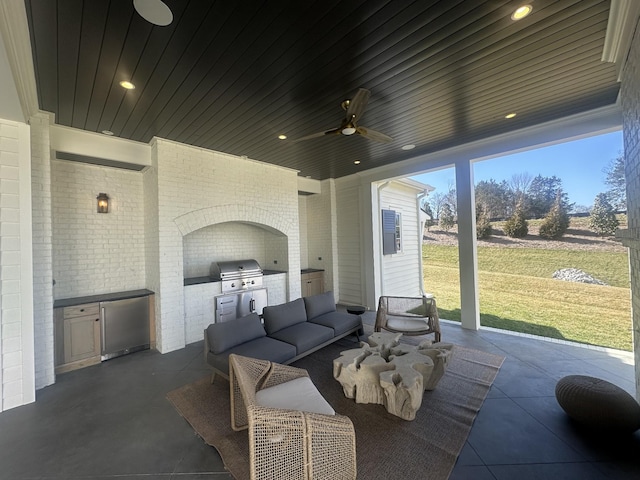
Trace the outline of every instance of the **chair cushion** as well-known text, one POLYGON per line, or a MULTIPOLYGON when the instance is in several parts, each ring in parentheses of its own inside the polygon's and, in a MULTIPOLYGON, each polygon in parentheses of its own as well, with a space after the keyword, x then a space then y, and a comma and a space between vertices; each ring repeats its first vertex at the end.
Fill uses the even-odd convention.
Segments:
POLYGON ((343 334, 344 333, 355 328, 362 328, 362 323, 361 318, 357 315, 334 311, 335 312, 329 312, 308 320, 311 323, 319 324, 320 325, 334 329, 334 336, 343 334))
POLYGON ((210 351, 215 354, 221 353, 237 345, 259 338, 267 335, 258 315, 253 313, 232 321, 211 324, 207 328, 207 334, 209 343, 210 351))
POLYGON ((409 318, 393 317, 389 316, 387 320, 387 328, 394 330, 406 332, 415 332, 429 330, 429 324, 427 319, 421 318, 409 318))
POLYGON ((306 322, 307 318, 304 301, 301 298, 279 305, 264 307, 262 314, 266 331, 269 335, 283 329, 302 322, 306 322))
POLYGON ((323 314, 336 311, 336 306, 333 292, 329 291, 324 293, 303 298, 306 311, 307 319, 312 319, 323 314))
POLYGON ((333 329, 320 325, 309 322, 303 322, 278 331, 270 335, 270 337, 290 344, 295 346, 298 354, 305 352, 333 338, 334 334, 333 329))
POLYGON ((261 406, 274 408, 294 410, 320 414, 335 415, 335 411, 323 397, 312 382, 309 377, 301 377, 256 392, 256 403, 261 406))

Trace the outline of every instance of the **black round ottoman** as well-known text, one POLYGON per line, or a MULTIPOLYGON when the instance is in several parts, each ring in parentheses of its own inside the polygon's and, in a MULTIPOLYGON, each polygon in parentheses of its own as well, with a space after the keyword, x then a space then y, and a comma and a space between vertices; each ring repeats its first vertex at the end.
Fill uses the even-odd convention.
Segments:
POLYGON ((347 311, 349 314, 353 314, 360 315, 364 314, 366 310, 366 308, 362 306, 349 306, 348 308, 347 306, 347 311))
POLYGON ((559 404, 569 417, 582 424, 596 429, 632 432, 640 428, 640 404, 628 393, 616 385, 601 379, 580 375, 573 375, 562 378, 556 385, 555 394, 559 404))

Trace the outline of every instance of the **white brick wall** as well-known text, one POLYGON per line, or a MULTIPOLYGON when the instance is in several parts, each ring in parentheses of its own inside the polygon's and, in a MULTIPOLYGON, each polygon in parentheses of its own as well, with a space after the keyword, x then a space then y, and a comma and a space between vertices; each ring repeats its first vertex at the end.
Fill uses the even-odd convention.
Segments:
MULTIPOLYGON (((287 274, 280 274, 268 275, 263 278, 263 286, 267 288, 268 292, 268 305, 279 305, 287 302, 287 274)), ((300 276, 292 272, 292 276, 300 278, 300 276)))
POLYGON ((52 240, 51 195, 50 134, 50 122, 48 114, 40 114, 30 119, 31 145, 33 238, 34 290, 34 317, 35 375, 36 389, 55 383, 54 358, 53 290, 52 285, 53 276, 52 269, 52 240))
POLYGON ((636 371, 636 396, 640 402, 640 29, 636 28, 635 34, 622 78, 621 101, 623 112, 623 126, 625 157, 625 172, 627 191, 628 230, 625 234, 625 243, 629 248, 634 347, 636 371))
POLYGON ((184 290, 185 320, 185 341, 187 344, 203 340, 203 331, 207 326, 215 321, 215 303, 214 299, 215 295, 221 294, 221 286, 220 282, 202 284, 186 286, 184 290))
POLYGON ((309 268, 308 262, 307 237, 307 200, 308 196, 304 195, 299 195, 299 218, 300 240, 300 260, 301 268, 309 268))
POLYGON ((58 299, 145 288, 145 227, 143 177, 139 172, 60 160, 52 160, 53 259, 54 297, 58 299), (102 192, 107 193, 110 198, 109 214, 97 213, 97 195, 102 192))
POLYGON ((160 344, 161 329, 160 324, 161 312, 159 307, 161 294, 160 289, 159 252, 158 202, 157 167, 157 156, 154 155, 155 150, 152 150, 152 161, 153 167, 146 170, 143 174, 144 210, 145 266, 146 288, 154 292, 154 303, 156 319, 156 339, 158 344, 160 344))
POLYGON ((0 412, 35 400, 34 335, 33 312, 33 290, 31 186, 30 143, 30 131, 28 125, 0 119, 0 412))
POLYGON ((230 222, 208 226, 195 231, 183 237, 184 259, 184 274, 185 278, 209 275, 211 262, 244 259, 256 259, 263 269, 286 270, 287 258, 287 238, 253 225, 236 222, 230 222))
MULTIPOLYGON (((156 305, 157 338, 159 351, 166 352, 184 347, 187 340, 185 320, 185 297, 183 283, 185 267, 184 260, 183 236, 212 225, 230 222, 240 222, 264 225, 286 237, 286 254, 280 240, 265 244, 265 255, 272 257, 283 255, 285 264, 292 271, 300 271, 297 184, 296 172, 266 164, 156 138, 152 144, 152 159, 157 165, 157 193, 145 191, 146 195, 155 196, 158 204, 158 224, 157 229, 159 266, 156 305)), ((294 283, 289 277, 288 290, 289 299, 300 297, 300 282, 297 276, 294 283)), ((230 249, 226 254, 240 255, 243 251, 230 249)), ((189 253, 189 269, 194 264, 189 253)), ((237 241, 237 245, 242 246, 243 242, 237 241)), ((147 198, 144 203, 152 202, 147 198)))

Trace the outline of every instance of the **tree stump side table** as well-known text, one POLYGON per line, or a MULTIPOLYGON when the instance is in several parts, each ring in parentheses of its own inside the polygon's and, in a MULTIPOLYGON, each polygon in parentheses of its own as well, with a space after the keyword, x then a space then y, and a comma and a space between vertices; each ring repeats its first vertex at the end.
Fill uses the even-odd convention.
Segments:
POLYGON ((341 352, 341 356, 333 361, 333 376, 342 385, 345 396, 354 399, 358 403, 371 403, 384 405, 387 412, 407 420, 413 420, 421 405, 424 391, 434 389, 445 371, 453 345, 441 343, 432 344, 430 340, 419 343, 418 347, 399 343, 402 334, 396 333, 377 332, 369 336, 368 343, 361 342, 361 347, 341 352))

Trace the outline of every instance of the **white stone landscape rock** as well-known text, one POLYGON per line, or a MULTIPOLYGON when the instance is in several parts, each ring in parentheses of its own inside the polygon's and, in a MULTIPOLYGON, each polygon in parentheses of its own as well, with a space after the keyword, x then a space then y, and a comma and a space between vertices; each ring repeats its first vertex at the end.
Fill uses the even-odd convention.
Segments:
POLYGON ((606 283, 600 280, 595 278, 583 271, 579 269, 573 268, 566 268, 555 271, 552 276, 553 278, 565 281, 601 285, 607 285, 606 283))

